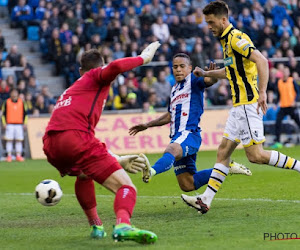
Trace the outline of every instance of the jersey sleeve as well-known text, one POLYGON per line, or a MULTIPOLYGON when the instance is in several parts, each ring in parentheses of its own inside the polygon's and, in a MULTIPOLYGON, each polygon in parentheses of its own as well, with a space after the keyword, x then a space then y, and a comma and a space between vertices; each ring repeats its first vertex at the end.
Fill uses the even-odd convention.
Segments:
POLYGON ((130 70, 139 66, 143 64, 143 59, 139 56, 135 57, 130 57, 118 59, 112 62, 105 66, 96 69, 95 72, 96 79, 102 83, 110 84, 117 76, 119 74, 130 70))
POLYGON ((253 43, 247 34, 243 33, 239 33, 241 34, 234 34, 231 41, 231 45, 232 49, 243 56, 243 57, 248 58, 250 57, 252 51, 256 49, 253 43))
POLYGON ((195 84, 202 90, 206 88, 207 87, 206 85, 203 77, 195 77, 193 80, 194 84, 195 84))

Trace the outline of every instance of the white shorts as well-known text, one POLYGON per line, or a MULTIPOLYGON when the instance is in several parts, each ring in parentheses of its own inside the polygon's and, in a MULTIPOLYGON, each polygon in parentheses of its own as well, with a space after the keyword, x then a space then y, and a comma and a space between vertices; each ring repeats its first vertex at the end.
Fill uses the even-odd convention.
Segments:
POLYGON ((263 143, 265 140, 263 122, 262 117, 263 119, 263 114, 261 110, 257 115, 257 103, 252 104, 240 105, 236 107, 231 108, 226 124, 223 137, 235 142, 238 144, 241 142, 244 147, 248 147, 252 145, 259 144, 263 143))
POLYGON ((5 139, 8 140, 17 140, 21 141, 24 140, 24 131, 23 124, 7 124, 5 134, 5 139))

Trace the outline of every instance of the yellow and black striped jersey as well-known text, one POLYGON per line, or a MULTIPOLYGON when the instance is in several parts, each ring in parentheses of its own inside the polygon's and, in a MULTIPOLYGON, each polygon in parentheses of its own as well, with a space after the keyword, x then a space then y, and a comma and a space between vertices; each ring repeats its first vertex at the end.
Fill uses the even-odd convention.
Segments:
POLYGON ((223 50, 224 59, 224 63, 226 71, 226 75, 229 81, 231 88, 231 92, 232 96, 233 106, 238 106, 238 105, 255 103, 258 98, 257 80, 258 76, 256 64, 249 60, 252 51, 256 49, 248 35, 236 29, 230 24, 225 30, 220 38, 220 40, 223 50))

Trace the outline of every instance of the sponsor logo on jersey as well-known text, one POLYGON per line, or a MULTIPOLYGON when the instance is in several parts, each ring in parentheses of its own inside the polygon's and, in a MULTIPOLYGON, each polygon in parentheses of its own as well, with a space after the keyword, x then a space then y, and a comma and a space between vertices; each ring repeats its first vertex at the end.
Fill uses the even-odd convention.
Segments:
POLYGON ((225 66, 229 66, 229 65, 233 64, 233 60, 232 57, 229 57, 224 59, 224 64, 225 66))
POLYGON ((245 50, 250 47, 250 44, 247 44, 243 49, 243 51, 247 51, 245 50))
POLYGON ((242 39, 236 43, 237 47, 240 48, 244 45, 249 43, 248 40, 244 39, 242 39))

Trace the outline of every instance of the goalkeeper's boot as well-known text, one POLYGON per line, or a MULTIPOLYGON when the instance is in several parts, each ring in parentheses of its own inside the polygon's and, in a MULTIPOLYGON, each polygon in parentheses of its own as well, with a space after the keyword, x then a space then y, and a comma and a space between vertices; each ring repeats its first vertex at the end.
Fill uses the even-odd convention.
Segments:
POLYGON ((145 244, 149 244, 154 243, 157 239, 157 235, 151 231, 143 230, 134 227, 134 226, 123 223, 120 224, 115 226, 114 227, 112 237, 115 242, 121 241, 125 241, 129 240, 134 241, 138 243, 145 244))
POLYGON ((232 161, 231 161, 229 165, 229 173, 232 174, 243 174, 249 176, 253 175, 252 174, 251 170, 245 166, 236 162, 232 161))
POLYGON ((142 180, 146 183, 148 183, 151 179, 151 166, 148 159, 144 154, 140 153, 139 156, 145 159, 145 163, 146 167, 143 169, 143 173, 142 180))
POLYGON ((92 238, 97 239, 101 239, 105 237, 106 237, 107 234, 106 233, 104 230, 104 229, 103 225, 100 226, 96 225, 92 225, 90 231, 91 231, 90 236, 92 238))
POLYGON ((184 202, 189 206, 196 209, 198 212, 199 213, 203 214, 207 213, 210 208, 210 204, 206 204, 205 201, 205 197, 203 195, 195 196, 190 196, 183 194, 182 193, 181 197, 184 202))

